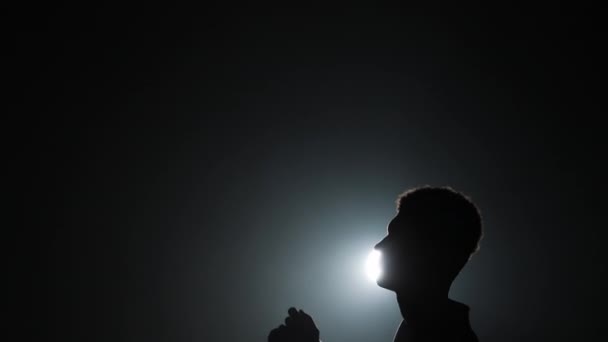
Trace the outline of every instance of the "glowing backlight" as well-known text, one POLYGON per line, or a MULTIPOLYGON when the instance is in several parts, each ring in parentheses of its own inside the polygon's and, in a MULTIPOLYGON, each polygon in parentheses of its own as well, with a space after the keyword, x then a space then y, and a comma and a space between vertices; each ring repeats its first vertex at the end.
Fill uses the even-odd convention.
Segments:
POLYGON ((381 253, 377 250, 372 250, 369 254, 366 261, 365 266, 365 270, 366 274, 371 281, 376 282, 379 277, 381 273, 381 263, 380 265, 381 257, 381 253))

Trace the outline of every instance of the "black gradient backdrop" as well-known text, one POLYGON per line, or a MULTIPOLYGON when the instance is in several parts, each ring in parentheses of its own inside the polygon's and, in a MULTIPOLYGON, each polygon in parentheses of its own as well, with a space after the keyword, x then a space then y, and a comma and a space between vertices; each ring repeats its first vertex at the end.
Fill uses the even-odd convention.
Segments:
POLYGON ((394 200, 401 191, 421 184, 448 185, 469 195, 482 210, 486 230, 481 249, 454 284, 451 296, 472 306, 472 323, 482 341, 568 340, 601 336, 605 267, 601 251, 605 237, 602 210, 604 144, 601 122, 597 27, 590 17, 568 10, 517 15, 502 10, 446 16, 410 9, 341 8, 312 12, 296 9, 233 10, 221 9, 130 8, 86 9, 65 6, 24 13, 14 54, 19 60, 23 131, 20 157, 27 179, 22 192, 35 211, 27 211, 27 241, 19 251, 26 255, 34 289, 27 317, 47 341, 264 341, 292 304, 313 314, 325 341, 391 341, 400 319, 394 295, 373 285, 363 274, 363 260, 394 214, 394 200))

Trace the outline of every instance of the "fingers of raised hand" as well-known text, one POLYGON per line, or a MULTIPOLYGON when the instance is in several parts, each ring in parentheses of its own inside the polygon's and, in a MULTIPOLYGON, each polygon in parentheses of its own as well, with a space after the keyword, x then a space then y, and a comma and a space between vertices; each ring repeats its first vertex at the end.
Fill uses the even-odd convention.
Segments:
POLYGON ((293 329, 299 331, 299 334, 310 336, 316 336, 318 340, 319 331, 314 322, 311 316, 307 314, 302 310, 297 310, 293 307, 288 310, 289 316, 285 320, 285 324, 289 329, 293 329))
POLYGON ((311 316, 306 313, 302 310, 300 310, 299 309, 298 314, 300 318, 300 319, 310 324, 314 325, 314 322, 311 316))
POLYGON ((271 331, 268 337, 268 342, 292 342, 296 341, 317 342, 319 339, 319 331, 313 321, 312 317, 301 310, 292 307, 288 309, 288 315, 285 319, 283 324, 277 328, 271 331))
POLYGON ((288 317, 285 318, 285 323, 287 327, 301 328, 309 326, 312 319, 301 310, 299 311, 292 307, 288 309, 288 317))
POLYGON ((290 316, 294 316, 298 314, 298 310, 295 309, 297 308, 291 307, 288 309, 288 313, 290 316))
POLYGON ((311 316, 306 313, 302 310, 297 310, 293 307, 288 310, 289 316, 285 320, 286 324, 289 322, 290 325, 296 325, 310 327, 316 327, 313 320, 311 316))
POLYGON ((289 333, 286 326, 284 325, 280 325, 280 326, 272 330, 269 334, 268 338, 268 342, 280 342, 289 341, 289 333))

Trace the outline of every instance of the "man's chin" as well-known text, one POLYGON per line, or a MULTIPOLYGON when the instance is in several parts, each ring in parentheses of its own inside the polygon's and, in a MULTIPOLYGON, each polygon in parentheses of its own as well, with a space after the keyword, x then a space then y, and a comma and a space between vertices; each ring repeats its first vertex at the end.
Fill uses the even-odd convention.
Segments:
POLYGON ((389 280, 383 277, 380 277, 380 278, 376 280, 376 284, 380 287, 385 289, 394 291, 395 290, 395 286, 393 286, 389 280))

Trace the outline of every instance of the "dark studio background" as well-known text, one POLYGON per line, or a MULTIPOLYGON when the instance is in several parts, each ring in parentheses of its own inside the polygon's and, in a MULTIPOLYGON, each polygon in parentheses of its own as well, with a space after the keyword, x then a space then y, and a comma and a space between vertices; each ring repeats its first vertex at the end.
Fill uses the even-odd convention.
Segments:
POLYGON ((28 330, 50 341, 265 341, 268 331, 281 323, 291 304, 312 313, 325 341, 391 341, 400 319, 394 295, 371 284, 361 273, 363 260, 394 214, 394 200, 401 191, 421 184, 449 185, 469 195, 482 209, 486 231, 481 250, 453 285, 452 297, 471 305, 472 325, 482 341, 561 341, 600 337, 603 333, 605 269, 602 250, 605 236, 603 183, 605 144, 599 104, 604 92, 600 70, 602 35, 598 22, 586 14, 570 9, 464 11, 423 11, 416 9, 341 8, 324 10, 240 8, 76 8, 70 6, 21 10, 15 32, 16 47, 8 52, 17 59, 20 131, 18 162, 26 179, 21 195, 27 200, 25 243, 19 246, 20 277, 32 285, 22 317, 28 330))

